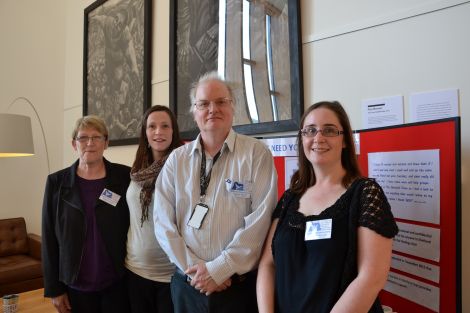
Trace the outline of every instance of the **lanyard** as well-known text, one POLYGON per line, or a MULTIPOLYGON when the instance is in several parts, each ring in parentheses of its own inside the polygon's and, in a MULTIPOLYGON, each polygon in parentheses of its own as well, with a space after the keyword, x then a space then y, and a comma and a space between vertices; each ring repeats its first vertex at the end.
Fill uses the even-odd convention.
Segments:
POLYGON ((221 153, 221 150, 217 152, 213 159, 212 165, 207 175, 206 174, 206 158, 204 148, 201 142, 202 154, 202 156, 200 172, 200 198, 202 199, 205 197, 206 191, 210 181, 212 169, 215 163, 219 157, 221 153))

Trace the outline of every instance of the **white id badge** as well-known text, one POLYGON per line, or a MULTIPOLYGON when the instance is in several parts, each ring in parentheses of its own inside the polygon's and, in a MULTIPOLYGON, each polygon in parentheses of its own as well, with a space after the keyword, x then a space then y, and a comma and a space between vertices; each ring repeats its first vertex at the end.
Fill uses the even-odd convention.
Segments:
POLYGON ((205 217, 209 209, 207 205, 200 203, 198 203, 195 207, 189 221, 188 221, 187 225, 197 229, 201 229, 200 228, 205 217))
POLYGON ((305 236, 305 241, 314 240, 325 239, 329 239, 331 238, 332 226, 332 219, 325 219, 323 220, 307 221, 306 223, 305 236))
POLYGON ((115 207, 117 204, 121 196, 105 188, 101 194, 99 198, 101 200, 115 207))

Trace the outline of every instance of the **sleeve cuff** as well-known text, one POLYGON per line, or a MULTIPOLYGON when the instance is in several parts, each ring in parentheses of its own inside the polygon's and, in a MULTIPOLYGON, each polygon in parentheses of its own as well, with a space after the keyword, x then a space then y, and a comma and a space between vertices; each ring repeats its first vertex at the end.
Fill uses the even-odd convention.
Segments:
POLYGON ((221 255, 212 261, 206 263, 206 267, 211 277, 216 283, 218 285, 222 284, 225 280, 232 276, 234 273, 232 269, 229 264, 226 263, 224 258, 223 255, 221 255))

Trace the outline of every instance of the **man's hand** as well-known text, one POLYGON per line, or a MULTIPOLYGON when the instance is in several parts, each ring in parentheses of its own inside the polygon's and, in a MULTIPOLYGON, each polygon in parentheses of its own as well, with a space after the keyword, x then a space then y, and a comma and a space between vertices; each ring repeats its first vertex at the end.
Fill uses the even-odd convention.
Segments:
POLYGON ((220 285, 218 287, 216 290, 216 292, 219 292, 225 290, 231 286, 231 278, 229 278, 220 285))
POLYGON ((220 285, 217 285, 210 275, 204 263, 200 263, 190 267, 184 273, 192 278, 190 282, 191 286, 203 293, 207 296, 215 292, 219 292, 224 290, 231 286, 231 279, 229 278, 220 285))
POLYGON ((67 313, 71 312, 71 308, 72 310, 68 297, 69 296, 65 293, 61 295, 53 298, 51 299, 54 306, 59 313, 67 313))

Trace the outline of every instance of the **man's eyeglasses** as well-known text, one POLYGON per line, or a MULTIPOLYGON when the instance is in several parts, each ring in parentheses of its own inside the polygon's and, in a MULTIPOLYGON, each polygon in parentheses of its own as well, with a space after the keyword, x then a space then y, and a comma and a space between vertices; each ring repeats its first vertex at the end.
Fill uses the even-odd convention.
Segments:
POLYGON ((106 138, 105 136, 79 136, 81 137, 76 137, 75 140, 83 144, 84 143, 88 143, 91 139, 91 142, 103 142, 107 139, 106 138))
POLYGON ((224 107, 228 105, 232 102, 232 100, 228 98, 221 98, 210 101, 208 100, 199 100, 195 101, 194 105, 195 105, 197 109, 203 111, 208 109, 210 105, 210 103, 212 103, 219 108, 224 107))
POLYGON ((328 137, 334 137, 339 136, 339 135, 344 133, 344 131, 342 131, 338 130, 335 126, 326 126, 322 129, 321 129, 314 127, 310 126, 304 128, 299 131, 302 137, 315 137, 319 131, 323 136, 328 137))

